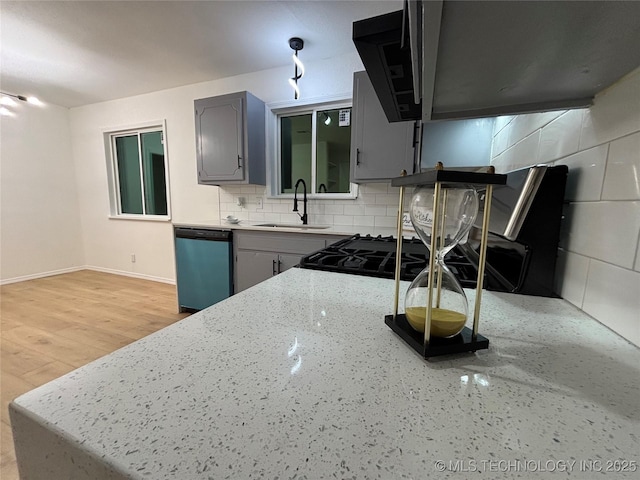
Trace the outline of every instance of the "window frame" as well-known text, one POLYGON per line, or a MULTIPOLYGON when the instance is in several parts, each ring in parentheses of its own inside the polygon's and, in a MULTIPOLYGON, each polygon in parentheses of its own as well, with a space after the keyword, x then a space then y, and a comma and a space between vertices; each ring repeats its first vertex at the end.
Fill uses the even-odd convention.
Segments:
POLYGON ((155 221, 165 222, 171 220, 171 207, 169 173, 168 156, 168 145, 166 131, 166 120, 143 122, 132 125, 103 129, 103 135, 107 170, 110 210, 108 218, 113 219, 155 221), (164 161, 165 188, 167 215, 157 215, 145 213, 145 191, 142 155, 141 151, 142 147, 141 134, 161 131, 162 138, 164 161), (116 144, 116 138, 130 136, 138 136, 138 161, 140 172, 141 189, 143 213, 139 214, 123 213, 120 191, 116 144))
MULTIPOLYGON (((280 117, 285 116, 312 114, 312 120, 312 171, 311 185, 307 187, 307 197, 313 199, 327 200, 346 199, 355 200, 358 195, 358 185, 349 181, 350 191, 342 193, 318 193, 314 191, 317 171, 316 158, 317 133, 316 128, 316 113, 324 110, 346 108, 351 108, 351 119, 353 119, 353 103, 351 98, 338 97, 334 99, 304 104, 288 102, 281 104, 273 104, 267 105, 267 139, 268 144, 267 163, 267 172, 269 180, 268 198, 286 199, 295 197, 293 193, 281 193, 281 147, 280 143, 281 135, 281 126, 280 117)), ((352 122, 351 134, 354 134, 352 122)))

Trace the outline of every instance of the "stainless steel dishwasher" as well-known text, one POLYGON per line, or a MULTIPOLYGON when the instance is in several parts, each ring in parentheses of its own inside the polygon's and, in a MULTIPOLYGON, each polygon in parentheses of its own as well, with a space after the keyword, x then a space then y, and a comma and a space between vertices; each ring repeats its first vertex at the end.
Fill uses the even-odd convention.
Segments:
POLYGON ((233 294, 232 245, 232 232, 227 230, 215 230, 185 227, 175 227, 175 243, 178 297, 179 308, 180 312, 189 311, 194 312, 205 308, 227 298, 233 294))

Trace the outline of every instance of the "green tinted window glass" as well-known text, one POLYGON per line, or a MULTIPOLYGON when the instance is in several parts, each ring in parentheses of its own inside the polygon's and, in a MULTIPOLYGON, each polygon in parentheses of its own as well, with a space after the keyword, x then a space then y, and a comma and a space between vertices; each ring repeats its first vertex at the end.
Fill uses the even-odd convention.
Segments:
POLYGON ((281 178, 281 193, 293 193, 295 184, 301 177, 309 187, 311 183, 312 153, 312 114, 301 115, 285 116, 280 117, 281 178))
POLYGON ((151 215, 167 215, 167 204, 164 153, 163 140, 163 135, 161 131, 141 133, 142 153, 142 167, 144 182, 144 197, 146 214, 151 215))
POLYGON ((315 193, 348 193, 350 189, 350 161, 351 127, 350 118, 351 108, 340 108, 316 112, 316 184, 314 189, 315 193))
POLYGON ((134 214, 143 214, 142 195, 142 190, 140 178, 140 168, 138 142, 138 135, 117 137, 115 140, 118 174, 119 189, 121 206, 121 213, 134 214))

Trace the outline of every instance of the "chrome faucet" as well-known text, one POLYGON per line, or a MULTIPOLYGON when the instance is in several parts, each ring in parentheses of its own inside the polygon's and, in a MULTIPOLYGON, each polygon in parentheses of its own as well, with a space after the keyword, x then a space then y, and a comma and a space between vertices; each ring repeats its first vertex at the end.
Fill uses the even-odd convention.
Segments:
POLYGON ((303 225, 308 225, 307 204, 307 187, 305 181, 301 178, 297 180, 295 185, 294 198, 294 202, 293 211, 298 212, 298 206, 297 193, 299 184, 302 183, 303 187, 303 215, 297 214, 301 217, 303 225))

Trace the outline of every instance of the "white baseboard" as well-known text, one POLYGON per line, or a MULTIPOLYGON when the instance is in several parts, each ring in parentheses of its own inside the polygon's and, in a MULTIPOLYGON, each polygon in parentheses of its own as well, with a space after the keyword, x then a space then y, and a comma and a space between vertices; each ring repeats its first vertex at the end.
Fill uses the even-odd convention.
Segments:
POLYGON ((148 275, 134 272, 117 270, 108 268, 86 265, 83 268, 83 269, 125 276, 142 279, 164 283, 174 285, 176 284, 176 280, 167 278, 148 275))
POLYGON ((0 285, 4 285, 41 278, 68 273, 84 270, 89 270, 137 278, 174 285, 177 284, 175 280, 138 273, 100 267, 87 265, 74 267, 52 271, 16 277, 0 280, 0 285))
POLYGON ((5 279, 0 280, 0 285, 4 285, 46 277, 79 271, 85 269, 84 265, 77 267, 73 267, 51 271, 27 275, 5 279))

